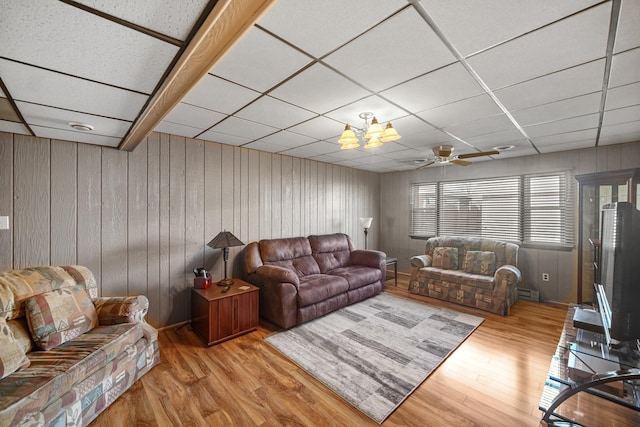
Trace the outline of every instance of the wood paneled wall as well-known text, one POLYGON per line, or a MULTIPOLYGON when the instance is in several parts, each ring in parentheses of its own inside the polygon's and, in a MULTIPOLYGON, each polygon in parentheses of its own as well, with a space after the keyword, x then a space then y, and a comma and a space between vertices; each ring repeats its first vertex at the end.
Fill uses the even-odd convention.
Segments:
MULTIPOLYGON (((572 169, 576 175, 632 168, 640 166, 640 142, 632 143, 513 158, 479 161, 468 167, 451 166, 426 168, 418 171, 399 172, 382 174, 381 183, 381 202, 380 249, 386 252, 388 256, 398 256, 400 270, 410 271, 409 260, 411 256, 424 253, 425 240, 408 238, 409 220, 410 184, 416 182, 433 182, 462 179, 482 178, 554 171, 572 169)), ((577 250, 563 251, 522 248, 519 257, 520 266, 524 276, 524 287, 540 290, 541 299, 562 302, 575 302, 577 297, 577 250), (543 272, 550 273, 550 282, 543 282, 541 278, 543 272)), ((578 244, 577 190, 576 199, 575 239, 578 244)))
MULTIPOLYGON (((194 268, 203 266, 212 271, 214 279, 224 275, 220 250, 213 250, 205 245, 222 229, 230 230, 245 243, 261 239, 341 232, 349 233, 356 247, 364 248, 364 235, 359 223, 360 216, 380 217, 380 174, 355 169, 164 134, 153 133, 131 153, 90 145, 0 132, 0 216, 10 216, 10 230, 0 230, 0 270, 40 265, 82 264, 94 271, 103 296, 145 294, 150 300, 149 322, 157 326, 173 324, 190 319, 190 295, 194 268)), ((242 247, 230 249, 229 274, 240 275, 239 254, 242 247)), ((378 224, 375 219, 369 234, 369 248, 378 248, 378 224)))

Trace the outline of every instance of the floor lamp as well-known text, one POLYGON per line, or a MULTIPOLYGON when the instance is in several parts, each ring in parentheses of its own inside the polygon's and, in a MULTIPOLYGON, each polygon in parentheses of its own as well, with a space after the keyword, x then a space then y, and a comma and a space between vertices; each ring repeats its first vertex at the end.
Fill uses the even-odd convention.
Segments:
POLYGON ((367 249, 367 243, 368 229, 370 228, 373 218, 370 218, 360 217, 360 221, 363 228, 364 228, 365 242, 365 249, 367 249))
POLYGON ((233 280, 227 278, 227 263, 229 255, 229 247, 241 246, 245 244, 237 238, 230 232, 226 231, 222 231, 211 240, 207 245, 208 246, 214 249, 223 249, 224 269, 224 279, 217 282, 217 286, 229 286, 233 284, 233 280))

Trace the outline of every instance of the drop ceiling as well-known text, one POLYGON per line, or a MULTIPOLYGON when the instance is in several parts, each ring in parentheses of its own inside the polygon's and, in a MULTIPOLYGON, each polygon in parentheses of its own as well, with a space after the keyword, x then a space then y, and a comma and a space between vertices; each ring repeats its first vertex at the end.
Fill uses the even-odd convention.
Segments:
MULTIPOLYGON (((278 0, 256 20, 211 68, 194 78, 181 98, 155 112, 151 130, 379 172, 414 169, 413 160, 426 158, 434 146, 451 144, 459 154, 490 150, 497 146, 514 146, 511 150, 478 161, 640 141, 640 0, 487 0, 480 2, 441 0, 323 0, 278 0), (341 150, 338 139, 346 123, 361 127, 360 112, 372 111, 381 123, 391 121, 403 138, 374 149, 341 150)), ((138 141, 124 143, 149 110, 194 41, 206 18, 216 10, 242 1, 185 0, 180 2, 149 0, 143 2, 111 1, 0 0, 0 130, 131 150, 138 141), (89 123, 95 128, 91 133, 72 129, 68 122, 89 123)))

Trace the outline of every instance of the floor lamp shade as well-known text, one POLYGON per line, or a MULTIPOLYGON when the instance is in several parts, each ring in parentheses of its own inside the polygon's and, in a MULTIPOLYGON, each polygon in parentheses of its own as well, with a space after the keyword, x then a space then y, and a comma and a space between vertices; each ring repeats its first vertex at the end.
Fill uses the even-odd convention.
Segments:
POLYGON ((229 247, 241 246, 245 244, 242 242, 230 232, 226 231, 222 231, 215 236, 207 245, 213 249, 223 249, 224 271, 224 279, 217 283, 218 286, 229 286, 233 284, 233 280, 227 278, 227 264, 229 253, 229 247))
POLYGON ((368 244, 367 239, 368 233, 368 229, 370 228, 373 218, 369 217, 360 217, 360 221, 363 228, 364 228, 365 242, 365 249, 367 249, 368 244))

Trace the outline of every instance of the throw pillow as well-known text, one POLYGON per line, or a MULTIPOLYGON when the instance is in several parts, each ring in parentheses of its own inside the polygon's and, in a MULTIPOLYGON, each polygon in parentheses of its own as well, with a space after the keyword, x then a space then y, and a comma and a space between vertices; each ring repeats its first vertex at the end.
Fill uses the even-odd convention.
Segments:
POLYGON ((30 329, 35 343, 43 350, 48 350, 72 339, 92 329, 97 326, 97 316, 95 308, 84 287, 76 285, 51 291, 28 298, 25 303, 26 313, 30 329))
POLYGON ((30 362, 19 342, 15 338, 5 319, 0 316, 0 379, 4 378, 21 368, 29 366, 30 362))
POLYGON ((494 252, 476 251, 467 251, 465 258, 465 272, 474 274, 489 275, 494 275, 496 268, 496 258, 494 252))
POLYGON ((434 250, 432 265, 434 267, 445 269, 458 270, 458 249, 454 247, 436 247, 434 250))

